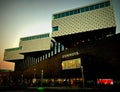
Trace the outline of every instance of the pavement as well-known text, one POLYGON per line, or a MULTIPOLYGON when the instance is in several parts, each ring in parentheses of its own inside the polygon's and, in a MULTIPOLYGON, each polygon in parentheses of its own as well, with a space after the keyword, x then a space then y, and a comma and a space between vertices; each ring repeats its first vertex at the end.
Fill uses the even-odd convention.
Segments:
POLYGON ((102 90, 100 91, 107 90, 111 90, 109 91, 113 90, 117 90, 119 89, 109 88, 87 88, 73 87, 29 87, 26 89, 32 89, 30 90, 34 89, 38 89, 43 90, 41 89, 48 90, 62 90, 60 91, 65 90, 73 90, 86 91, 93 91, 102 90))
MULTIPOLYGON (((11 87, 13 88, 9 87, 0 87, 0 91, 4 90, 8 91, 6 90, 10 91, 8 90, 28 90, 24 92, 31 92, 36 90, 44 90, 44 92, 48 92, 48 90, 51 92, 57 92, 55 91, 59 92, 63 91, 64 92, 68 91, 69 92, 73 91, 71 92, 77 92, 81 91, 82 92, 86 91, 93 92, 99 92, 97 91, 102 92, 107 92, 111 91, 114 92, 118 92, 119 89, 119 91, 120 92, 120 88, 118 89, 119 88, 115 89, 117 88, 88 88, 84 87, 86 88, 74 87, 25 87, 27 88, 21 87, 11 87)), ((39 91, 35 91, 37 92, 39 91)))

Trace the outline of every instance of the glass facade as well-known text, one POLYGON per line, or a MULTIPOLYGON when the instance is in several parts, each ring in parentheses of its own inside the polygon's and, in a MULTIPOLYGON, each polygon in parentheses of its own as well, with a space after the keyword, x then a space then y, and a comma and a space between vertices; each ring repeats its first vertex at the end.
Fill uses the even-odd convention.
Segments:
POLYGON ((105 1, 107 2, 104 2, 90 6, 85 7, 76 9, 74 10, 72 10, 65 12, 53 15, 53 18, 56 19, 68 16, 75 14, 81 13, 93 10, 106 7, 109 6, 110 6, 110 1, 105 1))
POLYGON ((22 41, 34 40, 35 39, 44 38, 49 37, 49 33, 45 34, 39 35, 34 36, 26 37, 19 39, 22 41))
POLYGON ((19 47, 7 49, 4 51, 10 51, 21 50, 22 48, 22 46, 19 47))

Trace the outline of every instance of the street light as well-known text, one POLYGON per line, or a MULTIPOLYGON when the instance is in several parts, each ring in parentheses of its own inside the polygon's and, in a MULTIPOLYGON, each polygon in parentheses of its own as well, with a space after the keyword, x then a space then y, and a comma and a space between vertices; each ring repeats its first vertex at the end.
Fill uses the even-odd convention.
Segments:
POLYGON ((34 79, 36 76, 36 68, 34 68, 34 79))
POLYGON ((34 84, 36 81, 36 68, 34 68, 34 77, 32 81, 34 84))
POLYGON ((41 75, 41 85, 42 87, 43 77, 43 70, 42 68, 41 75))
POLYGON ((83 82, 83 89, 85 85, 84 77, 83 66, 81 66, 81 70, 83 82))
POLYGON ((25 75, 21 74, 21 82, 23 85, 23 76, 25 75))

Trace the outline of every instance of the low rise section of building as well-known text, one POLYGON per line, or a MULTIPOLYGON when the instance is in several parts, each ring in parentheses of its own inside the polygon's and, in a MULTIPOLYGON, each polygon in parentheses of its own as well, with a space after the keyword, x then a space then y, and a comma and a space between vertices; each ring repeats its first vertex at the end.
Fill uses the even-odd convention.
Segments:
POLYGON ((27 69, 23 72, 24 77, 29 79, 34 78, 34 74, 37 79, 41 79, 41 74, 43 69, 44 74, 43 72, 44 79, 51 79, 58 80, 58 79, 62 81, 63 79, 67 79, 77 81, 77 80, 79 81, 83 80, 82 77, 82 72, 81 67, 83 67, 84 78, 86 85, 87 83, 87 82, 91 81, 91 80, 95 82, 97 81, 97 79, 111 78, 115 80, 118 80, 120 75, 119 73, 118 75, 120 63, 119 60, 120 60, 119 55, 120 48, 118 47, 120 46, 118 42, 120 41, 119 36, 120 38, 120 34, 118 34, 104 39, 93 41, 95 42, 90 42, 86 44, 85 43, 82 47, 70 48, 69 48, 58 54, 54 56, 40 62, 38 64, 31 67, 27 69))

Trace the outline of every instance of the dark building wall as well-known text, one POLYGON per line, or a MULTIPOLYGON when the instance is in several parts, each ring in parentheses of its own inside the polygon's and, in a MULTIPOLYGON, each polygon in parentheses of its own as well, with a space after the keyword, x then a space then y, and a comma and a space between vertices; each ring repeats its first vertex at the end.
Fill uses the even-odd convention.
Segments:
POLYGON ((82 54, 83 54, 84 58, 83 62, 84 66, 85 77, 90 78, 90 77, 93 78, 112 78, 110 77, 114 78, 118 78, 120 74, 119 75, 120 59, 119 55, 120 49, 120 43, 119 45, 120 38, 120 34, 119 34, 109 37, 99 40, 97 40, 94 42, 89 43, 84 46, 80 48, 78 48, 79 53, 82 54))
POLYGON ((61 77, 61 54, 61 53, 54 56, 42 61, 35 65, 29 68, 24 71, 24 76, 27 77, 33 77, 34 73, 36 74, 36 77, 40 78, 41 76, 41 72, 43 69, 44 77, 45 78, 52 78, 61 77), (34 70, 35 68, 35 72, 34 70))
MULTIPOLYGON (((40 62, 36 65, 29 68, 24 71, 24 76, 29 77, 33 77, 34 73, 36 73, 36 77, 40 78, 41 76, 41 70, 45 71, 44 72, 44 77, 47 78, 56 78, 65 77, 65 73, 66 75, 66 77, 80 77, 81 75, 80 69, 75 70, 63 71, 62 72, 61 65, 62 59, 62 55, 69 53, 75 52, 78 51, 79 53, 79 55, 77 57, 79 57, 81 58, 83 67, 84 67, 84 74, 86 79, 90 79, 105 78, 119 78, 120 74, 119 75, 120 63, 120 59, 119 55, 120 49, 120 43, 119 45, 120 39, 120 34, 116 34, 116 35, 92 42, 87 43, 82 46, 78 47, 69 48, 63 52, 60 53, 43 61, 40 62), (36 71, 33 70, 36 69, 36 71), (70 75, 67 75, 68 74, 70 75), (76 76, 73 76, 74 75, 76 76)), ((76 57, 76 56, 68 58, 66 59, 76 58, 76 57)))

